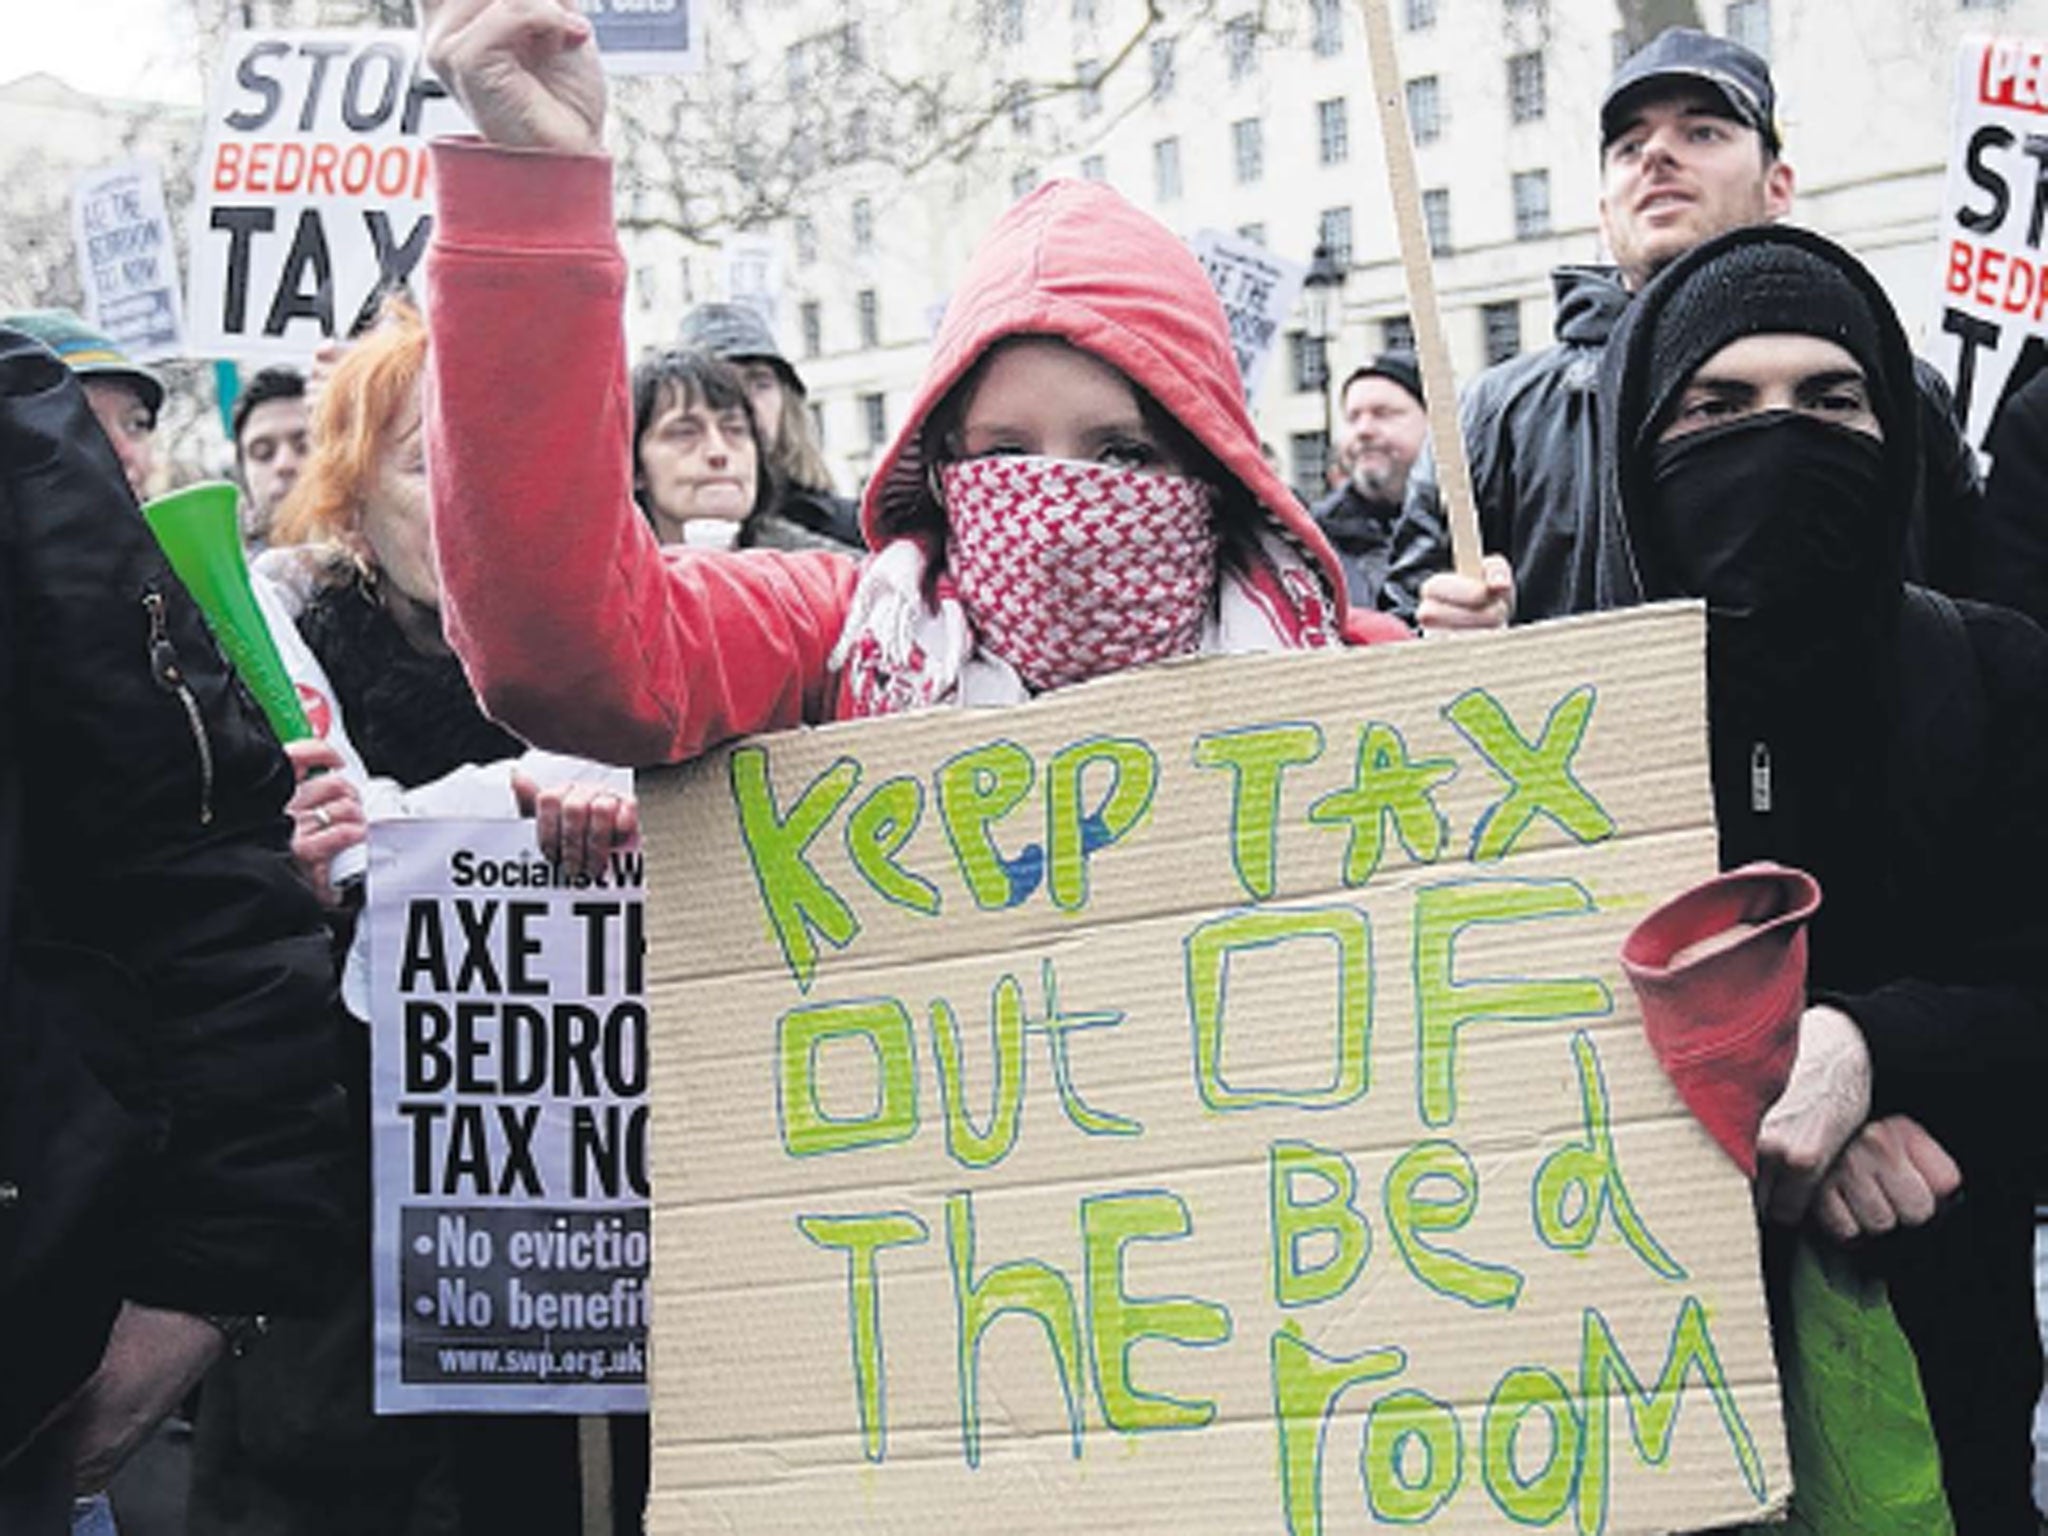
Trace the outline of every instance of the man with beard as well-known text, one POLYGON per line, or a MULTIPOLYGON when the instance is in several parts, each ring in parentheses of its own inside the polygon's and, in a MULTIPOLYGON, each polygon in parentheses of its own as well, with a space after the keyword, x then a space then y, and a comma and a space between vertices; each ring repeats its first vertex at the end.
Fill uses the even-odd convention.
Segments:
MULTIPOLYGON (((1585 564, 1583 533, 1594 521, 1603 446, 1594 387, 1612 331, 1634 296, 1663 268, 1703 241, 1728 230, 1779 221, 1791 211, 1796 179, 1777 132, 1775 88, 1766 61, 1737 43, 1683 27, 1665 31, 1617 68, 1601 105, 1599 222, 1613 266, 1568 266, 1554 272, 1556 345, 1489 368, 1464 393, 1460 411, 1484 545, 1512 566, 1516 622, 1612 607, 1619 599, 1606 573, 1585 564)), ((1905 556, 1908 575, 1949 592, 1969 590, 1968 563, 1981 489, 1975 460, 1954 423, 1948 389, 1931 367, 1917 365, 1924 487, 1909 519, 1905 556)), ((1505 618, 1505 570, 1496 571, 1488 588, 1449 573, 1450 547, 1431 456, 1425 451, 1412 474, 1396 532, 1381 606, 1431 627, 1455 622, 1483 595, 1505 618)))
POLYGON ((1339 397, 1342 417, 1337 455, 1346 480, 1311 512, 1342 559, 1353 605, 1373 608, 1386 574, 1392 528, 1398 516, 1411 467, 1427 436, 1428 423, 1418 366, 1412 353, 1392 350, 1359 367, 1346 378, 1339 397))
POLYGON ((2033 1203, 2044 1182, 2040 1098, 2048 1067, 2048 997, 2039 968, 2048 947, 2048 903, 2037 875, 2048 853, 2048 636, 2023 616, 1909 587, 1901 576, 1912 489, 1920 483, 1919 403, 1907 341, 1879 285, 1847 252, 1806 231, 1761 226, 1720 235, 1681 257, 1636 299, 1610 340, 1599 386, 1603 435, 1612 448, 1596 523, 1582 532, 1580 553, 1624 601, 1693 596, 1707 602, 1711 763, 1724 869, 1766 857, 1810 871, 1825 893, 1813 927, 1809 992, 1792 1079, 1759 1135, 1760 1206, 1773 1223, 1811 1222, 1835 1240, 1860 1240, 1864 1261, 1885 1279, 1920 1368, 1958 1534, 2035 1532, 2030 1425, 2042 1373, 2032 1294, 2033 1203))

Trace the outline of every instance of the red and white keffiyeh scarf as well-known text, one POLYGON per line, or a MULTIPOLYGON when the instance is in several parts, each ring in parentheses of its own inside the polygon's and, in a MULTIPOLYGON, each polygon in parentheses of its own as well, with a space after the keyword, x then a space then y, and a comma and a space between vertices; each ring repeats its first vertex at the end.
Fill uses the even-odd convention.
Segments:
POLYGON ((1219 551, 1209 488, 1189 478, 1140 474, 1122 467, 1023 456, 957 462, 942 471, 948 523, 948 568, 930 583, 928 550, 913 538, 893 540, 865 566, 832 660, 843 676, 845 711, 856 718, 945 704, 1017 703, 1037 692, 1178 655, 1242 653, 1334 645, 1335 617, 1321 584, 1300 553, 1274 532, 1262 531, 1254 545, 1219 551))

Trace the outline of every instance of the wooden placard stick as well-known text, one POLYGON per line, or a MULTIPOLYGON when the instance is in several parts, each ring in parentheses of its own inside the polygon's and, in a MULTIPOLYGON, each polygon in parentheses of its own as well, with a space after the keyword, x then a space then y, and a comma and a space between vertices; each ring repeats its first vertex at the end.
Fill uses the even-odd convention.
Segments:
POLYGON ((1466 452, 1459 423, 1456 383, 1443 333, 1405 105, 1405 92, 1398 64, 1387 0, 1361 0, 1375 97, 1418 355, 1423 379, 1438 486, 1451 538, 1454 570, 1474 579, 1481 575, 1481 539, 1466 452))
POLYGON ((609 1419, 601 1415, 581 1415, 577 1421, 582 1536, 611 1536, 614 1529, 613 1505, 614 1501, 612 1445, 609 1419))

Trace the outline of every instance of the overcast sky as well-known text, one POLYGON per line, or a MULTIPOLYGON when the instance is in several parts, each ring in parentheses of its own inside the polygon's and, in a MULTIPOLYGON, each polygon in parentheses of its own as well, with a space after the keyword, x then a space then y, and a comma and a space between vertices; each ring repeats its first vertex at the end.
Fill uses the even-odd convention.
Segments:
POLYGON ((202 82, 189 48, 174 25, 178 8, 169 0, 40 0, 34 4, 9 8, 7 41, 0 51, 0 81, 45 71, 88 93, 198 103, 202 82))

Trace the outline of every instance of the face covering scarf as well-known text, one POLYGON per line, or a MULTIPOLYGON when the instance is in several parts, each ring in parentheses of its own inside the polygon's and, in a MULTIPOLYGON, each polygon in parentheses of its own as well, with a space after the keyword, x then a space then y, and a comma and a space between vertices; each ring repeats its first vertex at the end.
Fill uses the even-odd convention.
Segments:
POLYGON ((1337 644, 1336 614, 1322 582, 1298 549, 1270 528, 1257 530, 1220 553, 1208 487, 1180 477, 1147 476, 1114 466, 1014 457, 963 462, 941 471, 948 523, 946 568, 934 574, 929 550, 914 537, 895 538, 865 564, 831 663, 842 677, 842 714, 860 719, 942 704, 1006 704, 1050 688, 1181 654, 1239 654, 1337 644))
POLYGON ((1868 611, 1885 569, 1884 550, 1894 535, 1887 518, 1882 443, 1864 433, 1788 411, 1769 412, 1658 444, 1652 454, 1652 524, 1656 546, 1680 592, 1705 599, 1717 619, 1756 620, 1814 630, 1868 611))
POLYGON ((1141 474, 1120 466, 1007 455, 945 465, 940 475, 947 520, 947 564, 980 645, 1010 664, 1034 693, 1197 650, 1215 582, 1218 543, 1210 487, 1185 477, 1141 474))

